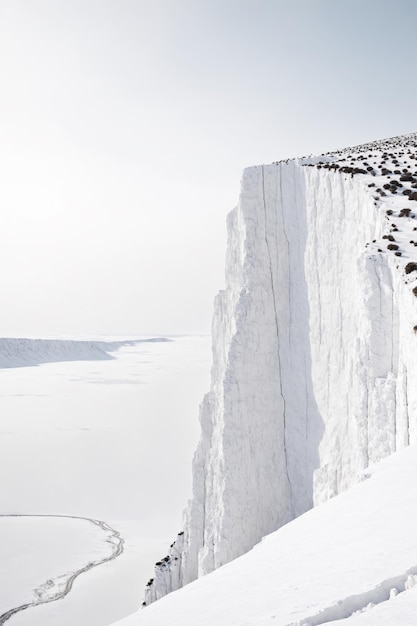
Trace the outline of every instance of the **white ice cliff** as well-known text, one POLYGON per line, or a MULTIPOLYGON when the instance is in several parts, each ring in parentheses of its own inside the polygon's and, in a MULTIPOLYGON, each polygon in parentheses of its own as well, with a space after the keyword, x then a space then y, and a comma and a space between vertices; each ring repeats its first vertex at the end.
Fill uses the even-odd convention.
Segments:
POLYGON ((155 573, 145 589, 146 605, 248 551, 263 537, 317 504, 356 484, 364 468, 417 440, 417 370, 416 348, 417 342, 417 207, 417 135, 412 134, 323 155, 248 168, 243 175, 239 205, 228 217, 228 246, 226 266, 226 289, 216 297, 213 324, 213 361, 211 390, 202 401, 200 418, 202 434, 193 463, 193 495, 185 514, 184 530, 171 547, 168 556, 156 564, 155 573))

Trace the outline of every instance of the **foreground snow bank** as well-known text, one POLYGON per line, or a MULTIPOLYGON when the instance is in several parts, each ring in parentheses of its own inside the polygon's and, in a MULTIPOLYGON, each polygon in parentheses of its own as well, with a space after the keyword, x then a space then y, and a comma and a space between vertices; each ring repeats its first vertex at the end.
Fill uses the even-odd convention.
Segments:
POLYGON ((414 623, 417 609, 417 535, 414 528, 417 515, 417 500, 414 496, 417 471, 417 447, 410 447, 393 455, 365 473, 363 482, 331 500, 311 510, 267 537, 250 552, 210 574, 167 596, 131 617, 118 622, 118 626, 159 626, 164 623, 199 626, 317 626, 324 623, 409 626, 414 623))
POLYGON ((142 342, 154 342, 169 341, 164 338, 156 338, 120 341, 99 341, 48 339, 10 338, 0 338, 0 368, 6 368, 38 365, 44 363, 64 361, 93 360, 100 360, 113 358, 109 353, 117 350, 122 347, 142 342))

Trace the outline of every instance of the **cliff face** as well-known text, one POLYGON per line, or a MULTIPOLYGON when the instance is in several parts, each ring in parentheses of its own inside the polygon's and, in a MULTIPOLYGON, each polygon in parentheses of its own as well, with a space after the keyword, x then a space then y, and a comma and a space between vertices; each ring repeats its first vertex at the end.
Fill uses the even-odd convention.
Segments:
POLYGON ((193 463, 193 496, 185 515, 185 526, 167 557, 156 565, 154 578, 147 584, 145 600, 147 604, 248 551, 261 538, 312 507, 354 484, 366 466, 417 440, 417 387, 410 382, 417 373, 416 345, 417 301, 412 289, 417 283, 417 247, 417 218, 417 161, 416 134, 325 155, 249 168, 244 171, 239 205, 229 216, 225 290, 216 297, 213 324, 213 364, 211 389, 202 402, 200 416, 202 435, 193 463))

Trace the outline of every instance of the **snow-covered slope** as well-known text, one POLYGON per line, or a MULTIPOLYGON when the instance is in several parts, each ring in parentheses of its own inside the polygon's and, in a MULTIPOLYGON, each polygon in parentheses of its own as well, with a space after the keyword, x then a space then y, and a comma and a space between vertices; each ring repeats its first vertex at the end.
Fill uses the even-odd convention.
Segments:
POLYGON ((146 590, 146 604, 245 553, 263 537, 305 511, 356 483, 362 469, 417 440, 417 387, 410 382, 416 380, 417 276, 417 135, 409 135, 323 155, 250 168, 244 171, 239 206, 229 215, 226 287, 216 298, 213 325, 213 364, 211 389, 202 402, 200 419, 202 435, 193 463, 193 497, 186 512, 184 529, 174 542, 167 557, 158 562, 146 590))
POLYGON ((118 626, 158 626, 165 624, 188 626, 316 626, 322 624, 348 624, 352 626, 412 626, 417 622, 417 536, 415 529, 417 506, 415 479, 417 472, 417 447, 410 447, 393 455, 365 473, 363 482, 325 503, 311 510, 267 537, 247 554, 155 603, 131 617, 118 622, 118 626))
POLYGON ((113 358, 109 353, 117 350, 122 347, 142 342, 169 341, 164 338, 154 338, 133 340, 113 341, 49 339, 7 338, 0 338, 0 368, 31 366, 46 363, 63 361, 96 360, 109 359, 113 358))

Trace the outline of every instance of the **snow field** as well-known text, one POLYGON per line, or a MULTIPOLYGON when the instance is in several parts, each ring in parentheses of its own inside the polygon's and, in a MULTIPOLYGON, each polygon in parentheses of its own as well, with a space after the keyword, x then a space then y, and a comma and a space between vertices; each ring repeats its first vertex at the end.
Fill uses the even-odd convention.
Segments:
MULTIPOLYGON (((125 542, 123 553, 114 560, 91 570, 77 578, 71 591, 64 599, 24 611, 7 621, 13 626, 103 626, 134 612, 141 604, 141 590, 148 577, 148 563, 155 561, 164 548, 165 538, 172 527, 181 527, 182 503, 190 494, 190 463, 198 435, 198 426, 195 419, 200 398, 207 385, 211 341, 206 337, 182 337, 166 343, 141 344, 123 347, 109 360, 52 363, 34 367, 0 369, 0 472, 3 477, 0 487, 0 514, 71 515, 103 520, 120 533, 125 542)), ((78 555, 82 563, 89 561, 91 548, 80 541, 78 551, 75 519, 73 541, 68 540, 69 552, 57 552, 57 574, 73 570, 72 554, 78 555)), ((18 568, 14 582, 3 597, 8 611, 13 606, 8 597, 19 601, 32 586, 23 579, 20 586, 18 568)), ((39 555, 55 522, 44 518, 45 534, 33 534, 34 544, 28 554, 39 555)), ((33 590, 51 577, 35 555, 32 566, 34 577, 33 590)), ((13 568, 14 550, 7 553, 11 558, 0 559, 0 576, 4 579, 13 568)), ((108 550, 105 533, 101 532, 103 547, 108 550)))

